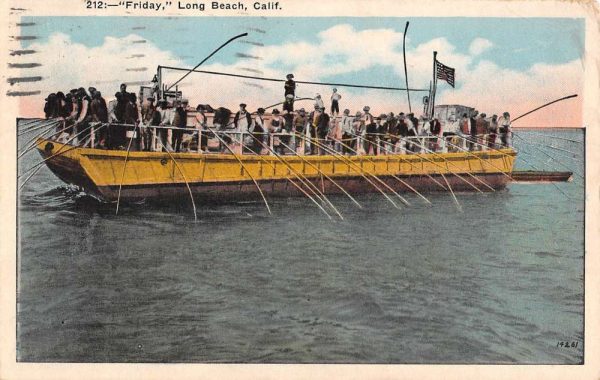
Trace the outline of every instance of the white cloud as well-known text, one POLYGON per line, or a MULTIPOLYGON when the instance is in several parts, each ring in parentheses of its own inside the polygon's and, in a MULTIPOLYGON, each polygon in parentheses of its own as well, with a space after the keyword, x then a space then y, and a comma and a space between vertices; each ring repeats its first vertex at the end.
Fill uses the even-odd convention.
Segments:
MULTIPOLYGON (((553 65, 537 64, 524 71, 503 68, 490 61, 474 61, 475 57, 492 46, 490 41, 478 38, 471 43, 470 54, 460 53, 446 38, 437 38, 415 46, 408 45, 407 59, 410 88, 428 88, 432 73, 432 51, 438 51, 438 60, 456 69, 456 90, 439 81, 437 104, 454 103, 474 106, 489 114, 510 110, 514 115, 527 107, 573 93, 581 92, 582 85, 582 68, 579 61, 553 65)), ((266 78, 284 78, 288 72, 293 72, 297 80, 323 81, 336 74, 364 73, 381 66, 389 67, 396 76, 391 83, 385 83, 384 79, 372 76, 365 80, 362 74, 351 82, 396 87, 404 87, 404 71, 402 55, 402 34, 391 29, 355 30, 352 26, 343 24, 334 26, 319 33, 317 42, 309 43, 305 41, 251 48, 247 54, 262 58, 258 60, 241 59, 233 65, 206 64, 200 69, 254 75, 242 68, 261 71, 266 78)), ((150 81, 158 64, 186 67, 184 63, 170 52, 161 50, 149 40, 143 44, 130 43, 143 38, 133 35, 122 38, 106 37, 102 45, 90 48, 80 44, 74 44, 66 34, 54 34, 45 44, 34 44, 32 48, 39 51, 43 71, 42 94, 78 87, 94 85, 108 98, 117 91, 120 82, 150 81), (147 71, 126 71, 142 67, 147 67, 147 71)), ((243 101, 252 109, 282 101, 284 83, 253 80, 200 74, 191 74, 179 85, 192 104, 201 103, 234 108, 243 101)), ((375 113, 408 111, 406 92, 339 88, 342 98, 341 106, 354 112, 369 104, 375 113)), ((320 86, 300 84, 296 95, 311 97, 317 92, 322 94, 327 103, 331 88, 320 86)), ((420 113, 422 93, 411 93, 413 112, 420 113)), ((165 83, 174 83, 184 72, 164 72, 165 83)), ((580 109, 572 109, 571 125, 581 121, 580 109)), ((37 102, 40 109, 44 96, 25 99, 25 102, 37 102)), ((312 102, 304 102, 302 107, 311 107, 312 102)), ((548 109, 551 116, 558 112, 548 109)))
POLYGON ((485 51, 489 49, 493 46, 492 42, 486 39, 481 38, 477 38, 472 41, 472 42, 469 47, 469 50, 470 54, 474 56, 482 54, 485 51))

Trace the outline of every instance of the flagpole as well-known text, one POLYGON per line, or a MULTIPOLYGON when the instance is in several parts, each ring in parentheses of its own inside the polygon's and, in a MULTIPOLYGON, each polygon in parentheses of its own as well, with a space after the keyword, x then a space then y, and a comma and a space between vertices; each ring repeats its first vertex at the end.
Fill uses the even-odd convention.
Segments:
POLYGON ((408 79, 407 69, 406 58, 405 43, 407 31, 409 26, 409 22, 407 20, 406 24, 403 37, 403 52, 404 66, 405 76, 406 86, 407 96, 408 100, 409 112, 412 113, 410 98, 410 94, 409 90, 408 79))
POLYGON ((430 104, 431 100, 432 92, 432 81, 430 81, 429 88, 427 104, 425 105, 423 114, 425 115, 429 115, 430 104))
POLYGON ((430 118, 433 119, 435 103, 435 99, 437 87, 436 63, 437 59, 437 51, 433 51, 433 86, 432 95, 430 101, 431 106, 430 109, 430 118))

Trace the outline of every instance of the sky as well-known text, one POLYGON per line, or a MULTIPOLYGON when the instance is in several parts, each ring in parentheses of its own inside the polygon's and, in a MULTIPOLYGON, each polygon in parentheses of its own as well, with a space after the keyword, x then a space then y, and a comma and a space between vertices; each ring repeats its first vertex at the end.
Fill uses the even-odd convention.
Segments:
MULTIPOLYGON (((37 112, 47 93, 94 85, 109 99, 121 82, 140 83, 150 81, 158 65, 192 68, 231 36, 246 32, 250 35, 228 45, 202 65, 200 69, 284 79, 286 73, 294 73, 297 80, 362 84, 404 88, 405 80, 402 51, 403 34, 406 21, 410 22, 406 42, 409 88, 427 89, 432 76, 432 52, 438 50, 438 60, 456 69, 456 89, 440 81, 435 104, 460 104, 472 106, 489 115, 508 111, 515 116, 560 97, 582 92, 584 41, 584 20, 561 18, 392 18, 313 17, 309 18, 219 17, 152 18, 132 17, 24 17, 20 22, 34 23, 25 34, 39 36, 35 40, 21 41, 22 48, 36 50, 36 54, 17 58, 24 63, 34 59, 42 65, 20 74, 43 76, 42 82, 15 84, 15 90, 42 90, 42 95, 23 98, 22 112, 37 112)), ((180 88, 192 104, 203 103, 234 108, 244 101, 252 109, 281 101, 283 96, 282 83, 192 74, 182 82, 180 88)), ((406 91, 367 90, 339 87, 342 108, 348 108, 354 113, 368 104, 375 113, 408 111, 406 91)), ((522 119, 522 126, 582 127, 581 102, 580 98, 562 102, 522 119)), ((328 101, 332 86, 298 85, 297 96, 312 97, 319 92, 328 101)), ((412 110, 418 114, 422 109, 422 92, 411 94, 412 110)), ((165 72, 166 83, 172 83, 181 76, 182 72, 165 72)), ((302 105, 311 108, 312 101, 302 105)))

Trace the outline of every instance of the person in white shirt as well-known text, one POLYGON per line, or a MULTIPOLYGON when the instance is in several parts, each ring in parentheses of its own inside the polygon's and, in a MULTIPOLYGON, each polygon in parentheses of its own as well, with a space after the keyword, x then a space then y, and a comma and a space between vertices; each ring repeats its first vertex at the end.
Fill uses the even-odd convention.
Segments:
POLYGON ((236 132, 248 132, 248 128, 250 127, 251 123, 251 118, 250 114, 246 110, 246 104, 242 103, 239 106, 239 111, 235 115, 233 121, 236 132))
MULTIPOLYGON (((172 125, 174 114, 173 110, 170 108, 168 108, 168 100, 161 100, 159 103, 160 122, 159 126, 163 127, 167 127, 172 125)), ((171 145, 172 133, 171 129, 160 128, 158 133, 162 149, 166 148, 171 149, 171 145)))
POLYGON ((409 139, 406 144, 406 150, 409 152, 417 152, 419 151, 419 147, 417 145, 410 142, 411 140, 413 141, 417 140, 414 138, 419 135, 418 134, 417 128, 415 125, 414 119, 410 117, 411 113, 405 119, 405 121, 407 125, 407 129, 408 131, 407 136, 409 139))
POLYGON ((361 111, 357 111, 354 118, 352 125, 353 129, 353 139, 350 145, 356 152, 362 151, 362 146, 361 142, 365 131, 365 126, 361 111))
POLYGON ((339 113, 339 100, 341 99, 341 95, 338 93, 336 88, 333 88, 333 92, 331 96, 331 114, 336 117, 339 113))
POLYGON ((343 144, 342 147, 342 152, 345 154, 350 154, 351 152, 350 148, 354 149, 353 143, 354 139, 353 135, 354 133, 353 126, 354 118, 349 115, 350 113, 349 109, 345 109, 342 116, 341 121, 341 132, 342 134, 341 139, 343 144))
POLYGON ((315 108, 317 108, 318 106, 319 109, 324 108, 324 103, 322 99, 320 94, 316 94, 315 101, 315 108))
POLYGON ((203 153, 207 153, 208 136, 207 133, 207 118, 205 114, 205 110, 203 106, 199 104, 196 108, 195 121, 195 126, 200 136, 198 143, 199 143, 199 150, 203 152, 203 153))

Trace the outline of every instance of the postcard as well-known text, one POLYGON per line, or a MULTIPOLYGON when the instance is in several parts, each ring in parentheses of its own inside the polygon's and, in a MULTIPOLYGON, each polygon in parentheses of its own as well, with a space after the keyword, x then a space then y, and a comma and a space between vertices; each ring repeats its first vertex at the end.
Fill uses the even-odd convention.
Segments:
POLYGON ((3 5, 2 120, 2 291, 0 379, 11 379, 348 378, 563 378, 594 379, 598 377, 598 208, 599 38, 598 3, 555 1, 312 1, 151 1, 9 0, 3 5))

